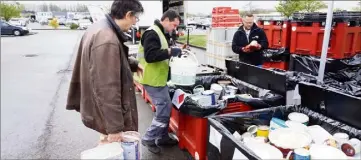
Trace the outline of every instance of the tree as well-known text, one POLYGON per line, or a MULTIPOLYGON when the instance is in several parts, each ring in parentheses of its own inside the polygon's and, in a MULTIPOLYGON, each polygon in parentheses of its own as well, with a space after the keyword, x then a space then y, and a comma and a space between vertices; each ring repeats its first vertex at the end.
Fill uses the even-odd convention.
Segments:
POLYGON ((45 4, 40 5, 40 11, 44 12, 48 12, 49 11, 49 7, 48 4, 44 3, 45 4))
POLYGON ((327 6, 324 2, 317 0, 304 0, 300 3, 302 3, 302 8, 303 8, 302 10, 306 12, 314 12, 320 9, 328 8, 327 7, 327 6))
POLYGON ((77 12, 88 12, 87 6, 82 4, 77 4, 76 9, 77 12))
POLYGON ((282 2, 281 0, 277 6, 276 5, 276 10, 282 14, 284 16, 288 18, 290 18, 291 17, 293 13, 300 11, 304 8, 303 7, 302 1, 290 0, 282 0, 282 2))
POLYGON ((18 3, 13 4, 1 2, 0 5, 0 15, 2 18, 3 16, 6 21, 9 21, 11 18, 20 16, 21 11, 24 9, 24 6, 17 2, 18 3))
POLYGON ((57 19, 58 18, 53 18, 49 23, 49 25, 53 27, 55 29, 57 29, 59 27, 59 23, 57 19))
POLYGON ((49 5, 50 11, 55 12, 61 11, 61 8, 59 6, 52 4, 49 5))
POLYGON ((361 11, 361 0, 360 0, 357 7, 352 8, 353 11, 361 11))
POLYGON ((344 10, 340 8, 336 8, 332 10, 335 12, 343 11, 344 10))

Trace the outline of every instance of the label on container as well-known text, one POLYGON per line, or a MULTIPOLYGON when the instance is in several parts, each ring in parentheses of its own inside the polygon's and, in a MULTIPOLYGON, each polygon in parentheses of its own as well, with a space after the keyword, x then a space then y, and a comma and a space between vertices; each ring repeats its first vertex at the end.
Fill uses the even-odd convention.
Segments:
POLYGON ((124 157, 124 159, 135 160, 140 160, 140 156, 139 145, 138 141, 134 141, 136 142, 121 142, 122 147, 124 151, 123 153, 124 157))
POLYGON ((287 28, 287 24, 283 24, 283 28, 287 28))
POLYGON ((292 31, 296 31, 296 27, 294 25, 292 28, 292 31))

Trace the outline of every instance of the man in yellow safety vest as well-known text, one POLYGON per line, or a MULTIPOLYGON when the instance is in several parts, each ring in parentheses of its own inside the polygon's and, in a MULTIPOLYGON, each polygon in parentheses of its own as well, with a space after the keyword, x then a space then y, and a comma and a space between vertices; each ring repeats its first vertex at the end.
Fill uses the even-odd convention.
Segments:
POLYGON ((143 75, 140 80, 140 82, 143 86, 150 97, 152 102, 156 107, 156 112, 150 126, 142 139, 142 144, 148 147, 149 151, 153 153, 160 153, 160 150, 158 146, 167 145, 176 145, 177 141, 168 136, 168 129, 170 118, 172 104, 168 89, 167 82, 169 78, 169 59, 173 56, 177 56, 181 55, 182 51, 180 48, 176 47, 171 48, 165 35, 173 32, 179 24, 181 19, 178 12, 174 10, 168 10, 163 15, 160 21, 159 20, 155 20, 153 25, 145 31, 142 35, 137 58, 138 58, 139 62, 143 67, 143 75))

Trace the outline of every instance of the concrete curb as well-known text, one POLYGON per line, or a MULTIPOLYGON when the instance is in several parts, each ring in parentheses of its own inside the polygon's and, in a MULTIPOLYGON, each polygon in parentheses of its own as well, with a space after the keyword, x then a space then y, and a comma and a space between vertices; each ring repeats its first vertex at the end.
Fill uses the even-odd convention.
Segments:
MULTIPOLYGON (((189 46, 199 49, 204 50, 206 50, 206 48, 202 47, 196 46, 189 44, 189 46)), ((176 42, 177 43, 182 44, 186 44, 185 43, 177 41, 176 42)))

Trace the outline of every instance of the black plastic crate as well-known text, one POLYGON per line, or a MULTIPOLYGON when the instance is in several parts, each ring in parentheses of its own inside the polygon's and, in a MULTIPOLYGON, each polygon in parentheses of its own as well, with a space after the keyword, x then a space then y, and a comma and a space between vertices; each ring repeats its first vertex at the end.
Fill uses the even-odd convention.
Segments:
POLYGON ((360 117, 361 109, 361 97, 357 97, 347 94, 341 92, 333 88, 329 87, 322 86, 305 82, 299 82, 299 93, 301 96, 301 104, 317 112, 326 114, 330 117, 340 121, 357 128, 361 128, 361 115, 360 117))
POLYGON ((331 134, 339 132, 347 133, 351 138, 361 139, 361 132, 360 128, 353 127, 331 118, 326 114, 317 113, 311 110, 306 107, 298 106, 282 106, 276 107, 247 112, 238 113, 234 113, 218 116, 208 118, 208 133, 207 156, 208 160, 218 160, 241 159, 251 159, 249 160, 262 159, 258 156, 242 142, 237 140, 233 135, 233 133, 237 132, 241 135, 246 132, 248 127, 253 124, 258 125, 269 125, 269 122, 273 116, 274 117, 282 119, 287 119, 288 114, 292 112, 299 112, 305 114, 309 116, 309 125, 319 125, 331 134), (239 155, 243 153, 243 157, 234 157, 235 155, 239 155))
POLYGON ((288 77, 293 75, 293 73, 284 71, 278 70, 265 69, 235 60, 230 60, 226 59, 226 62, 227 74, 240 80, 251 84, 261 88, 267 89, 273 91, 278 94, 285 96, 287 91, 291 90, 295 87, 293 83, 289 83, 288 78, 288 77))
MULTIPOLYGON (((292 16, 292 20, 295 21, 308 21, 312 22, 319 21, 325 21, 327 17, 327 13, 313 12, 315 13, 294 13, 292 16)), ((360 21, 361 19, 361 12, 334 12, 333 15, 333 22, 341 22, 356 21, 360 21)))

